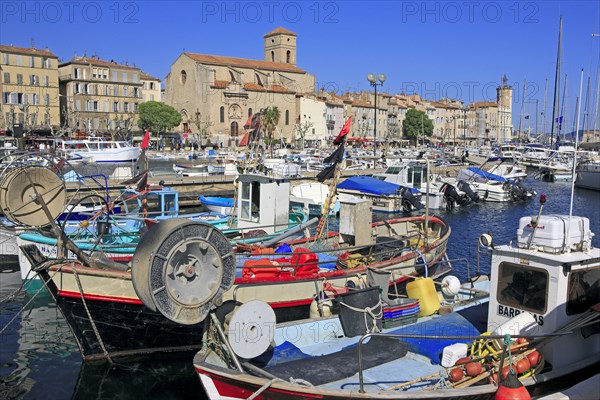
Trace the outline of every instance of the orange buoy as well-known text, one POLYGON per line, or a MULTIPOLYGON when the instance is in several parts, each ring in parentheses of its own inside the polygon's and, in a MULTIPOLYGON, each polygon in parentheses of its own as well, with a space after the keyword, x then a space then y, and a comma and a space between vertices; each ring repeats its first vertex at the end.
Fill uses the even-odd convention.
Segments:
POLYGON ((496 392, 495 400, 531 400, 531 396, 527 390, 518 379, 515 374, 509 372, 506 378, 502 380, 496 392))

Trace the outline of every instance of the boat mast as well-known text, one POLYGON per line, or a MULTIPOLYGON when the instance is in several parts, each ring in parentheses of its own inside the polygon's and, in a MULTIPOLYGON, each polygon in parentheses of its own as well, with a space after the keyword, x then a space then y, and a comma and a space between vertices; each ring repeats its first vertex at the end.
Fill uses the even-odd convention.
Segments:
POLYGON ((574 186, 576 175, 577 156, 579 139, 578 130, 579 132, 579 124, 580 104, 579 100, 582 94, 582 88, 584 72, 584 68, 581 69, 580 84, 579 95, 577 100, 576 125, 575 148, 573 160, 571 187, 570 205, 569 214, 569 220, 567 226, 566 238, 569 238, 572 213, 573 209, 574 191, 574 186))
MULTIPOLYGON (((523 94, 521 109, 520 113, 519 128, 519 139, 521 138, 522 134, 522 128, 524 113, 525 104, 526 92, 526 79, 524 79, 523 94)), ((520 140, 517 141, 520 142, 520 140)))
POLYGON ((566 126, 565 104, 566 100, 566 95, 568 87, 568 76, 569 75, 565 74, 565 80, 564 89, 562 95, 562 99, 560 107, 559 122, 559 127, 558 134, 560 138, 562 131, 563 133, 563 126, 566 126))
MULTIPOLYGON (((546 77, 545 84, 544 96, 543 109, 541 115, 543 116, 542 121, 542 133, 544 138, 546 139, 546 134, 547 132, 545 131, 546 127, 546 119, 547 99, 548 84, 548 80, 546 77)), ((544 140, 544 144, 548 143, 546 142, 548 141, 544 140)))
POLYGON ((561 57, 562 35, 562 17, 560 17, 559 28, 558 42, 558 46, 555 75, 553 104, 551 126, 551 136, 550 147, 554 146, 553 145, 554 135, 554 127, 556 123, 556 116, 558 99, 560 98, 560 63, 561 57))

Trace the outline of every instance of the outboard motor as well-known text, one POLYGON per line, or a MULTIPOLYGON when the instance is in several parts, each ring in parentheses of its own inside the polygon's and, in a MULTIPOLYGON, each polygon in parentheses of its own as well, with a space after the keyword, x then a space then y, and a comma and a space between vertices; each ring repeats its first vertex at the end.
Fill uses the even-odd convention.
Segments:
POLYGON ((403 208, 405 212, 411 211, 412 207, 418 210, 423 208, 423 206, 418 198, 411 192, 410 188, 403 187, 398 191, 402 197, 402 202, 403 208))
POLYGON ((526 188, 524 187, 519 179, 517 179, 513 181, 507 181, 506 185, 510 193, 512 198, 516 201, 519 200, 526 200, 527 198, 528 193, 526 188))
POLYGON ((440 192, 444 193, 444 197, 446 201, 446 209, 448 210, 452 210, 455 206, 455 205, 459 200, 460 196, 459 196, 457 191, 456 188, 448 183, 444 183, 440 189, 440 192))
POLYGON ((457 184, 458 189, 464 193, 471 201, 476 202, 476 203, 480 201, 479 195, 474 191, 473 190, 467 182, 463 180, 459 180, 457 184))

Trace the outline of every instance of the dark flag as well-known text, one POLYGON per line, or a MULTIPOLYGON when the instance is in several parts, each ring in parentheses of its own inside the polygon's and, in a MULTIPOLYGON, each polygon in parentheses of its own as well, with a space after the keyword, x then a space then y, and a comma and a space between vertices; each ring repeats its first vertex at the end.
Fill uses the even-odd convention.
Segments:
POLYGON ((330 179, 334 177, 337 164, 335 163, 334 163, 329 166, 323 169, 316 177, 319 182, 323 182, 328 179, 330 179))
POLYGON ((344 145, 343 143, 339 146, 338 146, 336 150, 326 158, 322 162, 326 164, 333 163, 338 163, 342 161, 343 160, 344 152, 344 145))

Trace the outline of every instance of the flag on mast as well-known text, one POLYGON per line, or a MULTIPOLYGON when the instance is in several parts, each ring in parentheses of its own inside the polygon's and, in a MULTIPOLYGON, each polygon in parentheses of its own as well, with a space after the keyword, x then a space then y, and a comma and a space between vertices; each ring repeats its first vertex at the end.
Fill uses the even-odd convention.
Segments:
POLYGON ((141 149, 143 150, 148 148, 150 140, 149 129, 146 129, 145 134, 143 140, 141 144, 141 149))
POLYGON ((352 119, 352 117, 349 117, 346 121, 340 132, 333 142, 334 145, 338 145, 343 142, 342 141, 345 136, 350 132, 350 128, 352 119))

